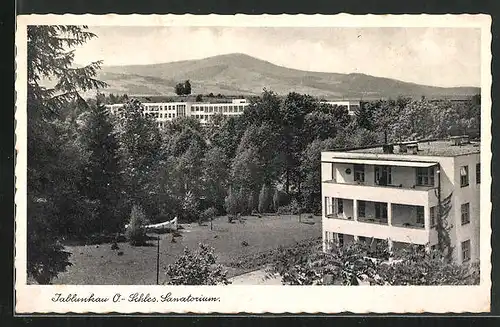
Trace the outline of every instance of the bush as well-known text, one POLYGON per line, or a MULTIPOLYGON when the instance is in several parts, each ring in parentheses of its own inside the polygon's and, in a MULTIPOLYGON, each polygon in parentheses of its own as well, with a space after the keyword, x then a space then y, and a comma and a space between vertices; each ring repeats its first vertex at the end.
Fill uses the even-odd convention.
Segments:
POLYGON ((292 202, 285 206, 279 207, 278 212, 278 213, 283 214, 290 214, 297 215, 302 212, 302 211, 298 202, 295 198, 292 202))
POLYGON ((230 187, 228 194, 225 199, 225 206, 226 212, 230 215, 235 215, 237 214, 239 205, 236 192, 234 192, 230 187))
POLYGON ((226 285, 231 282, 227 279, 227 271, 224 270, 222 266, 216 263, 216 257, 213 248, 200 243, 198 251, 192 251, 186 248, 181 256, 178 257, 175 263, 168 266, 166 274, 169 278, 168 285, 226 285))
POLYGON ((249 196, 248 194, 247 205, 247 212, 251 214, 253 214, 255 211, 255 206, 254 195, 250 192, 249 196))
POLYGON ((280 191, 277 189, 275 189, 272 200, 273 202, 273 208, 275 212, 278 212, 279 210, 280 205, 281 195, 280 191))
POLYGON ((134 205, 131 212, 130 219, 129 223, 126 230, 126 236, 130 244, 134 246, 140 245, 144 244, 146 237, 146 232, 144 226, 146 222, 146 218, 144 213, 141 207, 134 205))
POLYGON ((187 192, 184 197, 182 204, 182 217, 185 221, 189 222, 193 222, 200 218, 200 213, 198 207, 199 205, 197 200, 192 192, 187 192))
POLYGON ((211 207, 206 209, 201 213, 200 218, 200 222, 209 221, 213 220, 216 215, 217 212, 215 208, 213 207, 211 207))
POLYGON ((260 191, 259 196, 258 210, 261 214, 262 213, 266 212, 269 208, 269 188, 265 185, 263 185, 260 191))

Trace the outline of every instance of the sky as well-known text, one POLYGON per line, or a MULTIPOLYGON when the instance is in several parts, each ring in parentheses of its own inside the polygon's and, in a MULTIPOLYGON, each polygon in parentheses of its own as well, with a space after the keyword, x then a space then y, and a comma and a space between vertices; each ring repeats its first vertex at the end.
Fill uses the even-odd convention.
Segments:
POLYGON ((75 50, 75 63, 83 65, 102 59, 105 66, 161 63, 202 58, 229 53, 243 53, 278 65, 301 70, 340 73, 360 73, 428 85, 448 87, 457 86, 481 86, 480 30, 471 28, 358 28, 347 27, 335 28, 316 27, 306 28, 282 27, 141 27, 90 26, 89 30, 98 36, 75 50))

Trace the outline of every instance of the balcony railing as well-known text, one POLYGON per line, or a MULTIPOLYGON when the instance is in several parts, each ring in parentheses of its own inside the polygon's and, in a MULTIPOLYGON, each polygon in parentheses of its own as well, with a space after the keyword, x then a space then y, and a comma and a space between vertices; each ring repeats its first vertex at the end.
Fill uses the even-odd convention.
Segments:
POLYGON ((423 229, 425 228, 424 223, 409 223, 411 222, 396 223, 392 222, 392 226, 407 228, 416 229, 423 229))
POLYGON ((368 223, 379 224, 384 225, 388 225, 388 219, 386 218, 382 218, 364 217, 358 217, 358 221, 368 223))
POLYGON ((327 219, 323 220, 323 229, 329 231, 336 233, 359 236, 360 237, 372 237, 380 239, 390 239, 393 241, 398 242, 419 244, 436 243, 437 241, 435 230, 426 230, 423 228, 417 228, 397 226, 394 225, 390 226, 386 224, 370 223, 363 221, 358 221, 343 219, 327 219))
POLYGON ((437 188, 435 186, 425 185, 417 185, 417 184, 410 186, 406 186, 402 184, 381 184, 366 182, 355 181, 353 182, 345 182, 339 183, 334 179, 329 179, 331 180, 326 180, 322 182, 325 183, 344 185, 351 185, 362 186, 382 188, 400 189, 426 191, 437 188))
POLYGON ((403 187, 370 185, 358 183, 336 183, 332 180, 322 182, 322 195, 338 198, 349 199, 355 199, 376 202, 392 202, 407 205, 434 206, 438 203, 437 199, 436 188, 428 186, 403 187))

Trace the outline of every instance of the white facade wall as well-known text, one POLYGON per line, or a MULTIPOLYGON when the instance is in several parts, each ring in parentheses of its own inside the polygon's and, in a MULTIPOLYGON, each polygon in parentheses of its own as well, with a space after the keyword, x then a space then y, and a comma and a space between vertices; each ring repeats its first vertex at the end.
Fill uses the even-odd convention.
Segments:
POLYGON ((470 240, 471 246, 471 259, 476 260, 480 258, 479 251, 480 219, 480 194, 479 190, 480 184, 477 184, 476 177, 476 164, 480 162, 480 154, 471 154, 471 155, 456 157, 455 160, 454 181, 455 187, 452 204, 452 212, 455 214, 452 221, 455 241, 455 249, 454 254, 460 262, 462 258, 461 244, 463 241, 470 240), (460 168, 467 165, 469 168, 469 185, 464 187, 460 187, 460 168), (462 225, 461 218, 461 205, 469 202, 470 214, 470 223, 462 225))
POLYGON ((480 162, 480 153, 452 157, 436 156, 404 156, 393 154, 374 154, 355 152, 323 152, 321 157, 322 179, 323 235, 328 232, 385 239, 398 242, 434 245, 438 243, 437 230, 430 223, 430 208, 436 206, 436 216, 437 216, 439 200, 437 192, 439 177, 441 190, 441 201, 451 194, 451 210, 447 221, 452 227, 449 233, 454 259, 458 262, 462 262, 461 241, 470 240, 471 245, 470 256, 473 261, 479 259, 479 222, 480 212, 479 203, 480 199, 479 186, 476 181, 476 164, 480 162), (376 185, 374 179, 374 165, 365 165, 365 183, 361 185, 354 182, 354 164, 344 163, 331 163, 336 159, 403 160, 408 162, 407 167, 403 161, 400 166, 391 166, 392 183, 394 187, 376 185), (374 202, 384 202, 389 204, 388 210, 389 220, 386 224, 382 224, 357 221, 357 204, 361 200, 366 201, 366 218, 375 216, 374 202), (409 165, 414 161, 439 163, 434 169, 435 182, 434 187, 414 187, 416 183, 416 168, 409 165), (335 203, 335 197, 344 199, 345 217, 329 218, 325 216, 327 199, 331 198, 330 202, 335 203), (461 206, 464 202, 470 204, 470 224, 461 225, 461 206), (469 186, 460 187, 460 166, 469 165, 469 186), (415 228, 417 217, 417 206, 424 207, 424 228, 415 228), (402 227, 403 223, 410 223, 413 227, 402 227), (338 219, 348 217, 352 211, 352 219, 338 219), (351 169, 350 175, 346 173, 346 169, 351 169))

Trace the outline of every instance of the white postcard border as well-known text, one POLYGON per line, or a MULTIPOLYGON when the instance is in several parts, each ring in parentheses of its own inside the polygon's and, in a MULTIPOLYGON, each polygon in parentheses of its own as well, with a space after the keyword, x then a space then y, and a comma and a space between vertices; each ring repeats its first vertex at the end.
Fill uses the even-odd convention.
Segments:
POLYGON ((16 142, 15 147, 17 152, 15 172, 16 176, 15 283, 15 314, 40 313, 242 313, 338 313, 344 312, 365 313, 400 313, 431 312, 436 313, 459 312, 486 312, 490 311, 491 265, 491 201, 490 197, 491 177, 491 42, 491 18, 487 15, 354 15, 342 14, 330 16, 320 15, 235 15, 231 16, 211 15, 65 15, 26 15, 17 17, 16 46, 16 142), (480 236, 481 282, 479 286, 427 286, 395 287, 360 286, 354 287, 332 286, 180 286, 132 286, 114 285, 110 286, 76 285, 27 285, 26 266, 26 169, 27 165, 26 108, 27 59, 26 54, 26 25, 64 25, 153 26, 157 25, 180 26, 218 26, 345 27, 453 27, 481 29, 481 98, 482 102, 481 135, 481 209, 480 236), (82 296, 106 297, 110 301, 103 303, 68 303, 51 301, 55 293, 70 294, 74 293, 82 296), (161 302, 161 296, 169 294, 173 297, 218 297, 218 301, 161 302), (144 293, 156 298, 157 302, 130 302, 120 299, 134 293, 144 293), (116 295, 120 294, 119 300, 112 302, 116 295))

